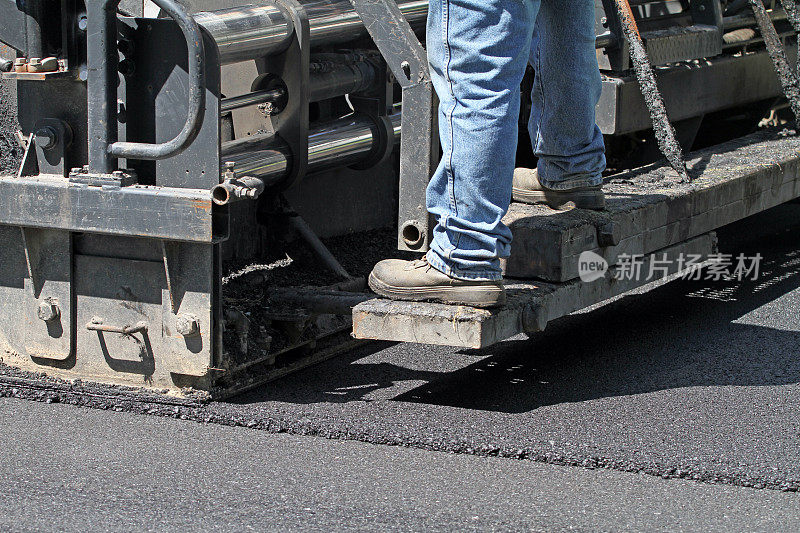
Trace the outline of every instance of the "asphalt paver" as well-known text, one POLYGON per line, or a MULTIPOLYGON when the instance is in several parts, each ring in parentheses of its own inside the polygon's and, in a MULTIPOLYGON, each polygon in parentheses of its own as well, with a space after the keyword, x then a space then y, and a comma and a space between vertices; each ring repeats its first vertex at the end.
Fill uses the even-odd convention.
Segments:
POLYGON ((791 204, 731 226, 719 233, 722 252, 762 257, 758 279, 676 280, 647 292, 627 295, 599 308, 565 317, 531 338, 519 338, 479 351, 428 346, 375 343, 229 400, 194 406, 143 405, 112 400, 63 397, 2 388, 0 394, 137 412, 254 429, 481 456, 496 456, 526 461, 644 473, 654 476, 793 492, 800 488, 800 358, 796 357, 800 328, 797 312, 800 296, 800 205, 791 204))

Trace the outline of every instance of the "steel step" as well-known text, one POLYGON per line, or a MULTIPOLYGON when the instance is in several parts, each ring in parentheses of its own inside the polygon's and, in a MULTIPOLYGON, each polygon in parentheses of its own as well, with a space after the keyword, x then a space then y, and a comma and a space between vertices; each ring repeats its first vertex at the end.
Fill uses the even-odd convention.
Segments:
POLYGON ((677 272, 678 256, 698 255, 706 257, 716 250, 716 236, 712 233, 694 238, 643 259, 641 269, 646 274, 654 257, 667 265, 668 270, 649 280, 644 276, 639 279, 616 278, 617 269, 612 267, 603 278, 590 282, 584 282, 579 279, 564 283, 507 281, 505 285, 509 302, 503 307, 492 311, 461 306, 419 302, 402 302, 383 299, 371 299, 353 308, 353 336, 358 339, 369 339, 442 345, 471 348, 483 348, 510 338, 521 333, 532 333, 543 330, 549 321, 609 299, 677 272))

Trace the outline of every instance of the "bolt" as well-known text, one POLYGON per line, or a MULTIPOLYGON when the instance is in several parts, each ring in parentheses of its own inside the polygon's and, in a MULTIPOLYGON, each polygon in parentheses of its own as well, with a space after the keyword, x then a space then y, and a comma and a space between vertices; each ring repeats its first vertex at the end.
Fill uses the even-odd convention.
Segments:
POLYGON ((24 58, 17 58, 14 62, 14 71, 22 73, 23 72, 27 72, 27 60, 24 58))
POLYGON ((57 299, 51 298, 46 298, 40 302, 37 311, 37 315, 42 321, 49 322, 58 319, 60 316, 60 311, 57 299))
POLYGON ((53 149, 58 142, 58 136, 56 132, 52 127, 46 126, 38 129, 35 133, 35 141, 38 146, 45 150, 53 149))
POLYGON ((400 66, 407 79, 410 80, 411 78, 411 67, 408 61, 403 61, 400 66))
POLYGON ((78 22, 78 28, 82 31, 86 31, 88 27, 88 17, 84 15, 79 17, 78 22))
POLYGON ((540 305, 529 304, 524 307, 522 319, 523 323, 523 328, 526 333, 532 333, 544 331, 548 322, 546 314, 540 305))
POLYGON ((224 161, 224 168, 223 177, 227 180, 233 180, 235 177, 235 161, 224 161))
POLYGON ((124 59, 118 63, 118 68, 119 72, 125 76, 129 76, 135 73, 135 63, 128 59, 124 59))
POLYGON ((618 226, 612 222, 608 222, 597 228, 597 238, 599 246, 604 247, 614 246, 618 245, 621 239, 620 231, 618 226))
POLYGON ((175 322, 177 332, 185 337, 193 337, 199 335, 200 331, 200 322, 198 317, 192 314, 188 314, 184 313, 177 316, 175 322))

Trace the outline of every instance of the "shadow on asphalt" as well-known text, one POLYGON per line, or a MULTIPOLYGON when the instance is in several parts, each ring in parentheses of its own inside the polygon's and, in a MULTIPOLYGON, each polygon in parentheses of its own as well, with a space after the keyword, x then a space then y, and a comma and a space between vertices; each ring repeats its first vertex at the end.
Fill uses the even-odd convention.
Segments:
MULTIPOLYGON (((758 280, 691 281, 679 279, 643 294, 630 295, 593 311, 568 316, 549 324, 546 331, 525 340, 511 340, 483 350, 463 350, 457 353, 477 362, 450 372, 419 370, 387 362, 355 362, 392 346, 388 343, 376 343, 292 377, 276 386, 254 391, 233 401, 245 403, 272 401, 303 403, 363 401, 401 381, 420 381, 424 384, 385 399, 508 413, 521 413, 551 405, 686 387, 719 386, 773 386, 800 382, 800 358, 794 357, 800 341, 800 332, 749 324, 742 317, 800 287, 800 205, 787 205, 720 230, 720 251, 749 256, 759 252, 763 257, 758 280), (753 227, 763 228, 757 238, 742 238, 753 227)), ((797 313, 792 306, 770 305, 770 312, 797 313)), ((769 323, 770 318, 761 316, 758 321, 769 323)), ((431 349, 431 357, 437 357, 436 347, 431 349)))

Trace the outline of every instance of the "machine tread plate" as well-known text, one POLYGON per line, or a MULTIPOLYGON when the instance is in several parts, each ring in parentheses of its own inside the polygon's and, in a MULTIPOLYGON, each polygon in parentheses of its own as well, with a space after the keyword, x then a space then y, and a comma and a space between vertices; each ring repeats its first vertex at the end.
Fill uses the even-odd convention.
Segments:
POLYGON ((513 203, 504 220, 514 235, 511 255, 505 263, 505 275, 516 278, 534 278, 561 283, 578 277, 578 255, 589 249, 613 265, 621 254, 648 254, 747 217, 800 196, 800 138, 764 132, 725 143, 691 154, 687 163, 694 180, 690 183, 679 183, 676 173, 667 167, 653 165, 609 177, 604 182, 607 210, 600 212, 577 210, 554 211, 546 207, 513 203), (602 231, 612 233, 616 245, 603 247, 602 231))

